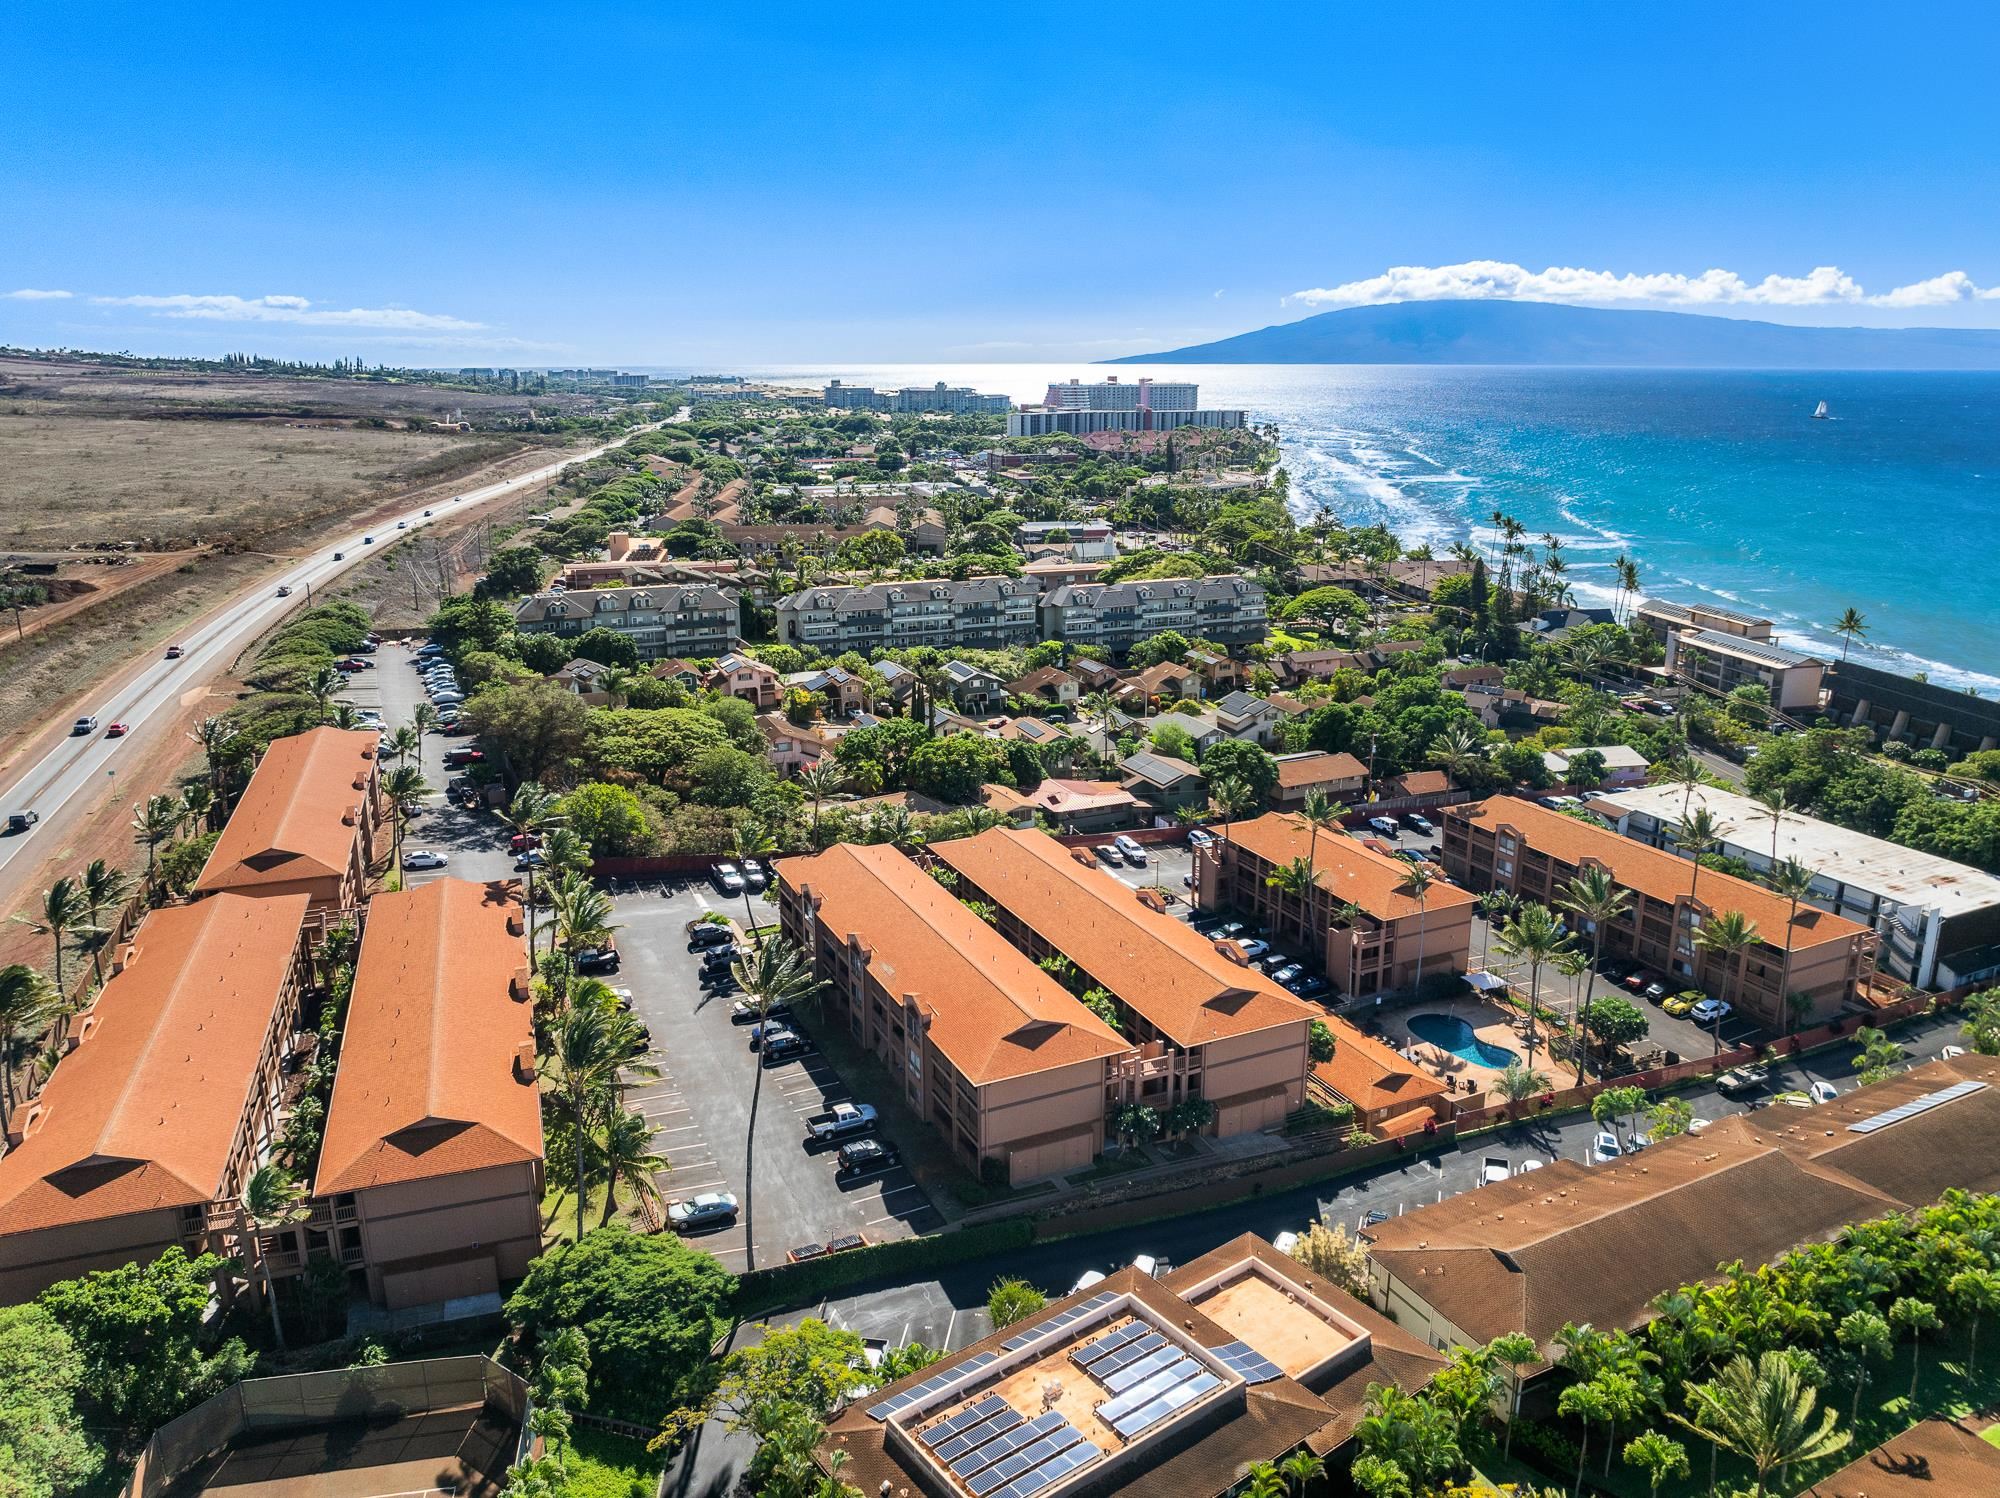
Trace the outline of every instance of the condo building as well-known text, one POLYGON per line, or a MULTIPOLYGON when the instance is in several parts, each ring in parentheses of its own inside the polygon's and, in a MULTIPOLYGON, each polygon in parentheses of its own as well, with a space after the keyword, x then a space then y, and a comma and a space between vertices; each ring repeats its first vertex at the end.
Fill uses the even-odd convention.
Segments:
POLYGON ((1855 999, 1875 965, 1877 935, 1872 929, 1802 901, 1796 909, 1768 888, 1692 862, 1516 796, 1498 796, 1442 810, 1442 859, 1449 874, 1471 891, 1498 889, 1555 907, 1568 883, 1589 866, 1600 866, 1631 898, 1630 909, 1601 934, 1604 956, 1631 960, 1735 1005, 1767 1029, 1780 1032, 1826 1022, 1855 999), (1734 911, 1751 922, 1759 941, 1747 951, 1731 956, 1699 945, 1695 939, 1707 921, 1734 911))
POLYGON ((740 635, 740 609, 736 594, 718 585, 662 584, 580 590, 556 588, 524 598, 515 609, 516 628, 522 633, 573 637, 601 627, 631 638, 643 661, 677 656, 701 658, 719 656, 730 648, 740 635))
POLYGON ((786 643, 808 645, 836 654, 852 649, 870 655, 885 649, 917 646, 994 648, 1033 643, 1038 639, 1037 592, 1031 583, 989 576, 965 581, 916 581, 808 589, 788 596, 777 604, 777 636, 786 643))
POLYGON ((305 893, 315 911, 348 910, 360 904, 376 851, 375 838, 388 807, 381 797, 377 732, 321 727, 270 742, 205 864, 194 890, 198 896, 225 892, 269 897, 305 893))
POLYGON ((823 388, 823 402, 829 409, 859 409, 899 414, 916 413, 964 414, 969 413, 1004 414, 1012 409, 1011 399, 1003 394, 982 394, 968 387, 950 387, 940 380, 930 387, 905 387, 889 391, 879 391, 871 387, 848 385, 834 379, 823 388))
POLYGON ((1082 648, 1117 654, 1166 630, 1227 645, 1261 642, 1269 632, 1266 598, 1261 585, 1243 576, 1224 575, 1201 578, 1060 586, 1043 596, 1039 611, 1042 638, 1066 640, 1082 648))

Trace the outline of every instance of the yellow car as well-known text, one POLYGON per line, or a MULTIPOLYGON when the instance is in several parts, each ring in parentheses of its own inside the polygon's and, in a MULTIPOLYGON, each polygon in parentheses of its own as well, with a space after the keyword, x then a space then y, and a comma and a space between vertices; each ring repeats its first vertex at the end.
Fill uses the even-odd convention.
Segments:
POLYGON ((1667 1014, 1677 1017, 1685 1017, 1702 998, 1702 994, 1696 991, 1685 991, 1662 1000, 1661 1007, 1667 1014))

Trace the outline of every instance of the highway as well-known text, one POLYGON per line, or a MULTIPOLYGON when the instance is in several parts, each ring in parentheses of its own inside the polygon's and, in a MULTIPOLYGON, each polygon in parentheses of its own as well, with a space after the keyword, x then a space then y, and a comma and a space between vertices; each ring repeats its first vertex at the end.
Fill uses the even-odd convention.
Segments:
MULTIPOLYGON (((312 590, 323 588, 376 551, 453 515, 548 481, 570 465, 590 460, 656 428, 647 425, 613 441, 521 474, 377 520, 343 540, 318 549, 204 616, 176 640, 185 653, 174 661, 161 656, 116 675, 95 700, 86 700, 81 710, 99 719, 95 732, 58 739, 39 759, 24 765, 0 794, 0 817, 23 810, 37 812, 41 821, 27 833, 0 837, 0 909, 12 908, 25 892, 19 886, 40 863, 49 843, 62 840, 93 799, 115 782, 118 766, 174 727, 175 709, 192 692, 199 692, 228 668, 243 648, 293 610, 306 606, 312 590), (114 721, 128 725, 123 738, 109 739, 104 733, 114 721)), ((158 786, 134 786, 132 798, 157 792, 158 786)))

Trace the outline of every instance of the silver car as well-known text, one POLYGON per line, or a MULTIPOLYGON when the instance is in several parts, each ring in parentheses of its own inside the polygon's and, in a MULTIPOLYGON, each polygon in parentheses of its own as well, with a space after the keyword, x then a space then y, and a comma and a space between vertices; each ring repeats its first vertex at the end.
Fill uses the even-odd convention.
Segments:
POLYGON ((721 1226, 733 1221, 739 1209, 738 1198, 731 1192, 710 1192, 670 1203, 667 1210, 668 1223, 678 1232, 686 1232, 721 1226))

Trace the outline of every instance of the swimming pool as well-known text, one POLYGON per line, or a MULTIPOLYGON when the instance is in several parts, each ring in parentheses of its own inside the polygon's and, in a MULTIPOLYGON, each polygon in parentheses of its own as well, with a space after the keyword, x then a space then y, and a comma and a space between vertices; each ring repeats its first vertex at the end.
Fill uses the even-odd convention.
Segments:
POLYGON ((1471 1063, 1500 1070, 1519 1059, 1518 1053, 1508 1048, 1492 1044, 1479 1038, 1471 1025, 1457 1016, 1439 1013, 1421 1013, 1411 1017, 1408 1022, 1409 1031, 1418 1039, 1439 1047, 1471 1063))

